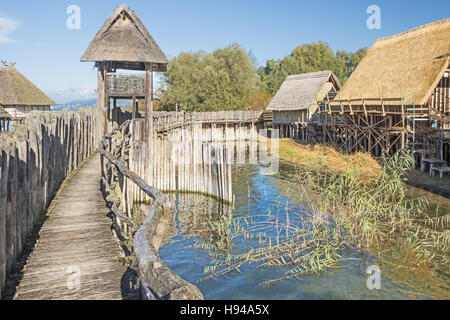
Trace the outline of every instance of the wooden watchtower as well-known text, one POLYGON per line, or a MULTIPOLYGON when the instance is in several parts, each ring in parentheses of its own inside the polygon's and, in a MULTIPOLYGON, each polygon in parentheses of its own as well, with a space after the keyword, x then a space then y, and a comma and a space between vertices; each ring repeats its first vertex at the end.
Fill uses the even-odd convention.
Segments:
MULTIPOLYGON (((120 123, 120 113, 117 104, 117 99, 133 100, 132 116, 134 119, 137 115, 136 99, 145 99, 145 113, 147 119, 152 119, 152 103, 153 81, 152 76, 153 72, 164 72, 167 68, 167 58, 136 14, 127 5, 120 5, 105 22, 92 41, 81 58, 81 62, 94 62, 98 72, 98 86, 97 91, 98 97, 97 106, 104 112, 105 124, 104 131, 106 135, 112 124, 111 120, 115 123, 120 123), (118 69, 138 71, 131 73, 117 73, 118 69), (114 105, 111 111, 111 99, 114 105)), ((148 134, 153 121, 147 121, 148 134)))

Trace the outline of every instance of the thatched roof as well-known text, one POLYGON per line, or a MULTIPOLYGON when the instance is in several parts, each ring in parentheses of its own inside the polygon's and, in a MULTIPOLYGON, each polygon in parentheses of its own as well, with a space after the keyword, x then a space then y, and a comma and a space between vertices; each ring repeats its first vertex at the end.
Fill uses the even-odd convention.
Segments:
POLYGON ((9 113, 3 108, 0 105, 0 119, 4 119, 7 118, 7 119, 11 117, 9 113))
MULTIPOLYGON (((406 103, 415 103, 422 106, 428 100, 449 65, 450 43, 450 18, 420 27, 404 33, 377 40, 345 84, 337 99, 386 98, 404 98, 406 103)), ((400 101, 393 104, 401 104, 400 101)))
POLYGON ((15 105, 31 105, 38 106, 53 105, 56 103, 48 97, 38 88, 26 78, 13 66, 2 66, 0 69, 0 105, 4 106, 15 105))
POLYGON ((308 73, 288 76, 273 99, 266 110, 279 111, 289 111, 308 109, 316 100, 320 101, 324 99, 326 95, 331 89, 334 86, 336 90, 340 89, 339 81, 332 71, 322 71, 318 72, 308 73))
POLYGON ((81 58, 81 62, 104 62, 108 61, 127 62, 137 62, 167 65, 167 58, 136 14, 125 5, 120 5, 114 12, 105 22, 94 38, 81 58))

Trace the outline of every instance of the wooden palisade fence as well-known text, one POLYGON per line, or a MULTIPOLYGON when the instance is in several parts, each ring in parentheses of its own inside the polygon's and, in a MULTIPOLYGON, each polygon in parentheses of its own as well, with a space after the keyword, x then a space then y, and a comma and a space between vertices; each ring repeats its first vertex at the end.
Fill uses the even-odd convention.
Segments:
POLYGON ((23 124, 15 124, 12 133, 4 132, 0 134, 0 296, 4 289, 6 276, 18 259, 22 252, 26 237, 32 232, 40 217, 45 212, 53 197, 66 177, 94 152, 100 141, 101 137, 102 120, 96 109, 90 108, 74 112, 63 111, 59 112, 45 112, 33 111, 25 120, 23 124))
POLYGON ((202 295, 198 288, 187 282, 171 271, 157 255, 163 237, 167 230, 169 219, 173 219, 171 203, 163 192, 179 191, 201 193, 216 197, 225 202, 232 202, 231 159, 224 142, 231 141, 257 141, 259 137, 257 129, 260 123, 261 113, 212 113, 188 115, 184 113, 155 113, 154 118, 154 131, 152 135, 152 151, 148 160, 145 119, 127 120, 104 138, 99 149, 102 156, 102 185, 113 216, 114 232, 119 239, 133 239, 134 253, 137 259, 141 285, 142 299, 203 299, 202 295), (142 226, 137 221, 136 203, 149 202, 153 204, 142 226))

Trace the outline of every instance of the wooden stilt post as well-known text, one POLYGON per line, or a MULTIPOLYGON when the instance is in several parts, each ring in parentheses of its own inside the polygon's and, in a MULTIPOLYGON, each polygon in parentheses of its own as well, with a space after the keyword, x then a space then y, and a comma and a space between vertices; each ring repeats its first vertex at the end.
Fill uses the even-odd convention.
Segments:
POLYGON ((99 66, 97 73, 98 83, 98 90, 97 88, 98 96, 98 100, 97 105, 103 113, 104 115, 104 132, 105 136, 107 134, 108 126, 107 114, 105 108, 106 89, 105 78, 106 72, 103 66, 99 66))
POLYGON ((132 105, 132 119, 135 119, 136 117, 137 110, 135 109, 137 109, 136 106, 136 98, 137 97, 133 96, 132 105))
POLYGON ((404 109, 405 107, 404 102, 404 98, 402 98, 401 112, 402 114, 402 121, 401 144, 401 149, 404 149, 405 147, 405 137, 406 137, 405 133, 406 129, 405 122, 405 114, 404 109))
POLYGON ((117 128, 119 124, 118 125, 119 118, 118 120, 117 103, 117 99, 115 98, 113 98, 113 104, 112 115, 112 119, 114 127, 115 128, 117 128))
POLYGON ((110 99, 106 92, 105 93, 105 110, 106 114, 107 128, 107 133, 109 130, 109 125, 111 118, 111 110, 110 99))
POLYGON ((153 140, 153 119, 152 96, 152 66, 150 63, 146 63, 145 66, 146 72, 145 95, 145 101, 146 123, 146 133, 145 137, 146 141, 146 147, 147 153, 145 159, 146 171, 146 181, 151 185, 153 185, 153 180, 151 174, 153 166, 152 160, 153 140))

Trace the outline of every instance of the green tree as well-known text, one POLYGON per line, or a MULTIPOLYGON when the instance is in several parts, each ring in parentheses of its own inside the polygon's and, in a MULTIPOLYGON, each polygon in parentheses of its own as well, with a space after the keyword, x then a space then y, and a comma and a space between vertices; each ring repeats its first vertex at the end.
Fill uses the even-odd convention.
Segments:
POLYGON ((281 85, 288 75, 327 70, 333 71, 340 81, 342 85, 350 75, 367 52, 367 48, 361 48, 355 53, 343 51, 339 51, 335 54, 326 42, 315 42, 317 43, 306 44, 295 48, 290 55, 280 60, 268 60, 265 67, 260 67, 257 72, 261 80, 263 90, 268 93, 273 95, 278 91, 281 85))
POLYGON ((308 72, 306 71, 301 72, 303 69, 300 65, 298 60, 291 56, 287 56, 281 60, 268 60, 265 67, 260 67, 257 72, 260 78, 262 83, 262 87, 264 91, 272 95, 276 93, 281 85, 288 75, 301 73, 308 72))
POLYGON ((344 65, 344 74, 345 76, 344 81, 348 79, 367 52, 367 48, 363 47, 354 53, 350 52, 343 51, 339 51, 336 53, 336 57, 342 61, 344 65))
POLYGON ((241 46, 234 44, 228 47, 217 50, 210 54, 201 51, 194 53, 183 53, 169 62, 168 70, 165 74, 165 88, 162 95, 162 108, 169 108, 177 103, 184 110, 188 112, 199 111, 240 110, 248 108, 251 98, 259 90, 259 81, 254 69, 252 60, 241 46))
POLYGON ((367 48, 362 48, 355 52, 339 51, 335 54, 328 44, 320 42, 298 46, 291 54, 279 60, 268 60, 264 66, 257 68, 255 64, 255 59, 252 53, 248 53, 240 46, 236 44, 208 53, 201 51, 193 53, 183 53, 171 60, 164 78, 165 85, 162 91, 160 105, 162 110, 174 110, 177 103, 181 109, 189 112, 196 111, 238 110, 251 109, 262 109, 279 89, 281 85, 288 75, 327 70, 333 71, 341 82, 341 85, 345 82, 367 52, 367 48))
POLYGON ((344 78, 344 66, 341 61, 337 59, 332 49, 326 43, 322 42, 316 42, 318 43, 306 44, 298 47, 293 50, 292 55, 294 59, 298 60, 302 70, 307 70, 304 72, 314 72, 318 71, 329 70, 333 71, 340 80, 344 78))

